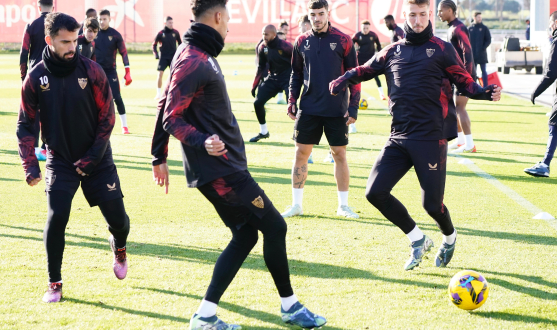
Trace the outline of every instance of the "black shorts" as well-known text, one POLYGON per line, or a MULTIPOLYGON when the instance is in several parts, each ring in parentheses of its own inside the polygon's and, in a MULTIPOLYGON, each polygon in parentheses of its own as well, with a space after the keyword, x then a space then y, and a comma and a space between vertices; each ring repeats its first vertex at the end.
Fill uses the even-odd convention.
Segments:
POLYGON ((328 117, 309 115, 303 115, 301 110, 299 110, 295 121, 293 139, 296 143, 318 145, 324 132, 330 146, 344 146, 348 145, 348 127, 346 124, 348 118, 340 117, 328 117))
POLYGON ((79 175, 76 171, 76 166, 67 161, 54 156, 52 151, 48 150, 47 155, 45 180, 46 186, 45 192, 56 191, 64 191, 69 193, 73 196, 81 184, 82 191, 86 199, 91 207, 96 206, 104 202, 123 197, 116 168, 112 158, 112 154, 110 146, 105 153, 104 157, 90 175, 86 176, 79 175))
MULTIPOLYGON (((254 217, 261 219, 274 207, 272 203, 264 192, 254 180, 249 172, 245 170, 222 177, 202 186, 196 188, 212 203, 220 217, 227 227, 236 227, 238 228, 254 219, 254 217)), ((256 224, 257 221, 250 222, 256 224)))
POLYGON ((106 70, 105 68, 105 73, 107 76, 112 93, 115 100, 119 98, 121 98, 120 87, 118 75, 116 70, 106 70))
POLYGON ((160 71, 165 71, 166 69, 166 68, 170 67, 170 66, 172 59, 166 59, 160 58, 158 63, 157 70, 160 71))

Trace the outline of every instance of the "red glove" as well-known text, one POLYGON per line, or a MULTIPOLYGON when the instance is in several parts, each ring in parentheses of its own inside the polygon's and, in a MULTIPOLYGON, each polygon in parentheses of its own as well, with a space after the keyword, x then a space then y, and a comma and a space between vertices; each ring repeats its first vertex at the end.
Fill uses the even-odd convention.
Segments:
POLYGON ((132 82, 132 80, 129 67, 126 67, 125 69, 125 73, 126 72, 124 77, 125 81, 125 85, 127 86, 131 84, 132 82))

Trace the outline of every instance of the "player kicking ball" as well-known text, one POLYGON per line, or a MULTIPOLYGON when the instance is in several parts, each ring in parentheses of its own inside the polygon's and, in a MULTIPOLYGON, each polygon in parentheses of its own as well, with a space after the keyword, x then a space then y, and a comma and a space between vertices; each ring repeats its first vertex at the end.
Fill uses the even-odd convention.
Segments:
POLYGON ((444 268, 450 261, 455 250, 457 234, 447 208, 443 203, 446 174, 447 152, 447 142, 457 136, 456 114, 451 83, 464 95, 474 99, 500 101, 501 88, 493 85, 483 88, 474 82, 451 44, 433 36, 432 25, 429 19, 432 15, 429 0, 405 0, 403 6, 406 38, 385 48, 365 64, 351 70, 330 83, 330 93, 336 95, 348 86, 370 80, 381 74, 385 75, 389 85, 390 111, 393 117, 390 137, 373 166, 367 184, 366 197, 384 216, 403 231, 411 242, 411 256, 403 267, 409 271, 420 264, 423 256, 433 245, 433 241, 420 230, 402 203, 391 194, 393 187, 413 166, 422 189, 422 203, 424 208, 437 224, 443 235, 443 242, 435 258, 435 266, 444 268))
POLYGON ((109 139, 114 125, 115 118, 112 97, 107 78, 100 66, 86 58, 77 54, 77 42, 80 25, 73 17, 58 12, 46 15, 45 22, 46 46, 43 52, 42 61, 29 72, 23 84, 21 105, 17 126, 19 150, 28 185, 35 186, 41 181, 42 176, 34 150, 34 123, 40 105, 42 137, 47 149, 46 174, 45 179, 48 210, 48 216, 43 236, 47 257, 49 280, 48 289, 43 298, 44 303, 59 302, 62 297, 62 282, 61 271, 65 240, 65 231, 69 218, 73 198, 80 185, 90 206, 99 206, 111 233, 109 244, 114 254, 113 271, 118 279, 124 279, 127 273, 126 242, 129 231, 129 219, 125 211, 119 179, 113 160, 109 139))
POLYGON ((253 179, 248 171, 244 143, 236 120, 232 112, 223 74, 216 58, 223 49, 230 17, 226 4, 227 0, 192 0, 191 7, 195 20, 184 36, 184 42, 178 49, 170 69, 171 78, 159 103, 156 126, 152 146, 154 179, 157 184, 168 187, 169 170, 166 161, 170 133, 181 142, 187 182, 189 187, 198 189, 213 205, 224 223, 232 231, 232 240, 217 260, 211 281, 205 296, 190 322, 190 330, 205 330, 209 329, 230 330, 242 329, 237 325, 227 324, 216 316, 218 303, 258 240, 258 232, 263 233, 263 253, 265 262, 280 295, 282 319, 285 323, 311 329, 323 326, 326 322, 325 318, 312 313, 298 301, 291 286, 285 239, 287 231, 286 223, 264 192, 253 179))
MULTIPOLYGON (((538 177, 549 177, 550 173, 550 165, 557 147, 557 101, 555 101, 554 101, 548 124, 549 128, 549 134, 545 156, 542 161, 529 168, 524 169, 524 172, 530 175, 538 177)), ((553 40, 551 46, 550 54, 544 72, 544 76, 532 94, 531 99, 532 103, 535 104, 535 99, 554 83, 557 78, 557 53, 556 49, 557 29, 557 11, 551 14, 549 21, 549 28, 552 33, 553 40)), ((557 96, 554 98, 557 100, 557 96)))

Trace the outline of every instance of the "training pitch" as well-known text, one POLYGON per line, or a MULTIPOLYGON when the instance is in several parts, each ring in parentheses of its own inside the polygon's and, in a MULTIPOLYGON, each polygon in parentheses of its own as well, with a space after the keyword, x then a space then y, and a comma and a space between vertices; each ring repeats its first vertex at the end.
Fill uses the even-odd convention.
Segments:
MULTIPOLYGON (((357 133, 351 135, 347 153, 351 176, 349 204, 361 215, 359 220, 336 217, 337 197, 332 164, 322 162, 328 151, 324 137, 314 151, 304 195, 304 216, 288 219, 287 245, 294 290, 301 302, 329 320, 324 329, 466 329, 557 328, 557 222, 532 219, 537 209, 557 216, 557 171, 549 178, 532 178, 522 171, 542 159, 547 139, 547 108, 505 95, 500 103, 470 101, 468 107, 478 153, 464 156, 475 165, 458 164, 463 159, 449 156, 445 200, 459 235, 455 256, 447 268, 435 268, 433 258, 441 242, 441 233, 421 206, 421 190, 412 169, 393 190, 425 233, 433 239, 436 246, 418 268, 409 272, 402 270, 409 253, 408 240, 402 232, 382 216, 364 197, 367 176, 391 129, 386 101, 380 101, 374 80, 362 84, 362 97, 375 97, 369 103, 371 109, 358 112, 357 133), (459 309, 448 301, 447 287, 453 274, 466 268, 481 272, 490 284, 490 295, 484 306, 470 313, 459 309)), ((122 88, 131 135, 122 135, 118 115, 111 142, 131 223, 128 245, 129 271, 126 280, 118 281, 112 272, 112 255, 107 240, 109 234, 99 209, 89 207, 80 190, 76 193, 66 234, 66 248, 63 262, 64 298, 60 304, 45 304, 41 300, 48 281, 42 234, 47 212, 44 180, 36 187, 27 187, 17 150, 16 123, 20 100, 19 55, 0 55, 0 278, 0 329, 185 329, 209 283, 215 261, 230 240, 231 233, 222 223, 211 204, 195 189, 187 189, 178 141, 171 137, 168 162, 171 172, 169 194, 152 182, 150 146, 155 121, 156 61, 152 55, 130 55, 132 85, 122 88)), ((280 318, 280 300, 262 257, 262 238, 221 300, 218 313, 223 320, 241 325, 246 329, 286 329, 280 318)), ((271 138, 246 147, 250 172, 281 212, 291 203, 290 172, 294 155, 292 136, 293 122, 286 115, 286 107, 270 99, 266 111, 271 138)), ((233 108, 245 141, 259 133, 250 90, 255 72, 254 55, 221 55, 218 59, 225 76, 233 108)), ((117 63, 121 80, 124 68, 118 55, 117 63)))

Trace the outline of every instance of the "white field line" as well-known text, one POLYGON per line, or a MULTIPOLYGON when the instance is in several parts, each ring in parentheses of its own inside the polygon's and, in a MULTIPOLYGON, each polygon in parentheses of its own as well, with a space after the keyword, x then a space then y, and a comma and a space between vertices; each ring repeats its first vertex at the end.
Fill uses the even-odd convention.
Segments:
MULTIPOLYGON (((543 212, 543 211, 512 189, 502 183, 497 179, 483 170, 472 162, 472 163, 465 164, 469 169, 477 175, 485 179, 489 183, 498 189, 521 206, 527 210, 535 216, 543 212)), ((553 219, 552 220, 544 219, 550 226, 557 230, 557 220, 553 219)), ((459 158, 467 159, 459 155, 455 156, 459 158)))

